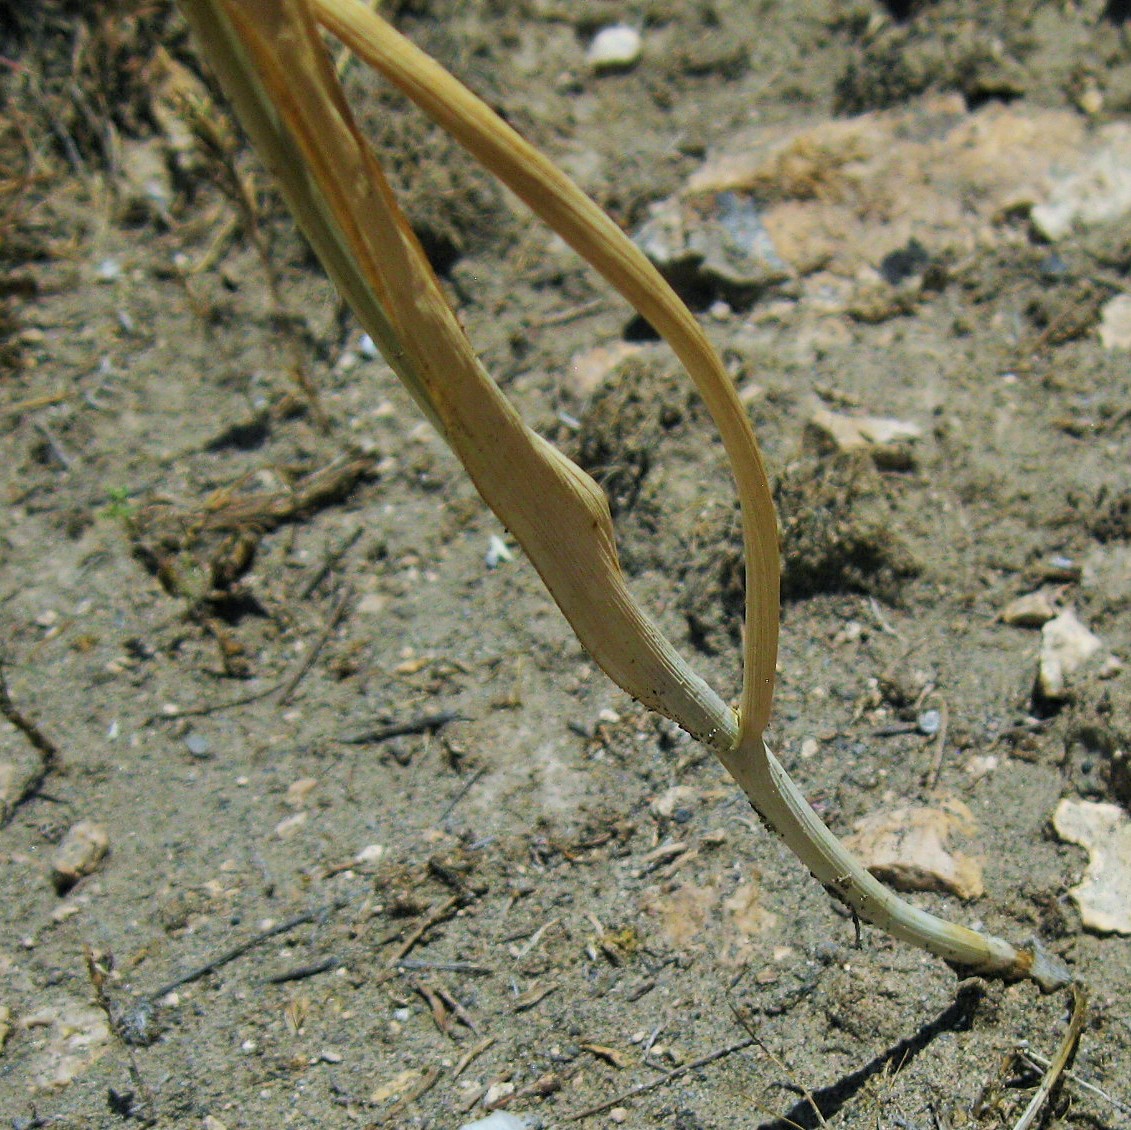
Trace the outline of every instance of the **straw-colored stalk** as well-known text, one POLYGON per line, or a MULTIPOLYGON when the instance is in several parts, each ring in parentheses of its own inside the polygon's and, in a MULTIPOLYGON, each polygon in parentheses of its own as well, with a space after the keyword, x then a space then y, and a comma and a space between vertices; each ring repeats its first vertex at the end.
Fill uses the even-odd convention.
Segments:
POLYGON ((755 435, 724 368, 698 323, 632 242, 570 181, 447 72, 357 0, 180 0, 251 140, 281 185, 289 205, 330 276, 412 395, 461 460, 482 496, 521 545, 585 647, 610 677, 635 698, 668 717, 715 751, 766 823, 779 833, 817 879, 863 920, 940 956, 959 971, 1009 980, 1031 979, 1047 991, 1072 982, 1068 969, 1033 943, 1020 947, 928 914, 898 898, 865 870, 823 825, 762 739, 770 715, 777 647, 779 562, 775 513, 755 435), (592 479, 526 426, 479 363, 367 143, 357 128, 323 44, 321 26, 407 94, 606 277, 666 339, 687 369, 719 430, 733 471, 742 513, 747 582, 743 680, 740 708, 735 712, 695 673, 631 595, 620 570, 606 497, 592 479))

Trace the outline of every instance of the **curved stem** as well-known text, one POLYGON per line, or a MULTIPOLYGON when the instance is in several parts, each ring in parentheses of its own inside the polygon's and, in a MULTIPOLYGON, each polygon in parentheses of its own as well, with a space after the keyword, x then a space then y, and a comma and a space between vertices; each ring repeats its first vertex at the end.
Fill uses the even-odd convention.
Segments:
POLYGON ((657 270, 614 222, 552 163, 442 67, 358 0, 312 0, 317 20, 362 59, 385 76, 525 202, 527 206, 598 270, 668 342, 695 384, 718 429, 735 478, 742 516, 746 569, 746 614, 741 715, 761 733, 769 719, 774 685, 778 638, 779 557, 776 516, 766 474, 751 424, 729 377, 700 325, 657 270))
POLYGON ((746 737, 720 759, 742 787, 755 809, 834 897, 848 905, 857 916, 895 937, 939 956, 958 971, 1007 980, 1033 979, 1046 993, 1073 983, 1072 974, 1060 960, 1041 949, 1035 941, 1019 948, 1001 939, 950 922, 910 905, 872 876, 822 822, 763 740, 746 737))

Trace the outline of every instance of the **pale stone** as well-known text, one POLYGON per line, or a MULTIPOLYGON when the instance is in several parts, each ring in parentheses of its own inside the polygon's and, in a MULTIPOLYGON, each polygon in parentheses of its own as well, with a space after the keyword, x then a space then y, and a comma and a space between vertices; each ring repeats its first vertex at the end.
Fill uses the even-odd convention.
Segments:
POLYGON ((845 839, 845 844, 871 872, 900 891, 931 890, 949 892, 967 900, 979 897, 984 893, 981 864, 974 858, 947 848, 947 840, 954 834, 970 835, 977 829, 969 808, 957 799, 939 808, 906 806, 870 815, 857 822, 854 833, 845 839))
POLYGON ((1068 697, 1072 678, 1102 647, 1102 641, 1080 621, 1073 610, 1067 609, 1043 626, 1039 663, 1038 684, 1041 694, 1048 700, 1062 700, 1068 697))
POLYGON ((564 384, 580 399, 585 401, 605 381, 622 361, 641 352, 641 345, 624 341, 619 341, 606 345, 600 345, 574 355, 568 363, 564 384))
POLYGON ((385 851, 385 847, 381 844, 375 843, 366 846, 359 851, 355 857, 355 862, 360 865, 370 865, 375 864, 381 859, 385 851))
POLYGON ((887 417, 846 415, 819 408, 810 418, 807 425, 810 436, 822 450, 831 448, 843 453, 867 451, 878 466, 904 470, 914 464, 910 446, 922 436, 922 429, 914 423, 887 417))
POLYGON ((307 811, 299 811, 279 821, 274 830, 277 837, 281 839, 287 839, 299 831, 307 823, 308 815, 307 811))
POLYGON ((48 1027, 52 1030, 47 1044, 33 1059, 29 1066, 32 1090, 58 1090, 67 1086, 107 1051, 111 1041, 111 1030, 104 1011, 100 1008, 75 1001, 45 1007, 35 1014, 20 1019, 20 1027, 25 1029, 48 1027))
POLYGON ((85 820, 73 826, 68 832, 54 854, 52 861, 52 877, 57 892, 63 895, 83 877, 92 873, 97 869, 109 850, 110 840, 107 828, 93 821, 85 820))
POLYGON ((1112 350, 1118 349, 1131 350, 1131 295, 1123 294, 1110 299, 1102 308, 1099 335, 1101 342, 1105 349, 1112 350))
POLYGON ((1042 589, 1016 598, 1009 603, 1001 613, 1001 620, 1008 625, 1023 627, 1040 627, 1057 616, 1057 610, 1051 594, 1046 590, 1042 589))
POLYGON ((1047 201, 1032 209, 1032 219, 1035 227, 1045 239, 1056 240, 1068 234, 1074 226, 1089 226, 1119 219, 1131 210, 1131 125, 1125 122, 1112 122, 1098 129, 1092 142, 1055 182, 1047 201))
POLYGON ((1113 804, 1064 799, 1057 807, 1053 820, 1055 830, 1063 840, 1082 846, 1089 852, 1089 863, 1081 883, 1070 889, 1069 894, 1078 907, 1085 927, 1096 932, 1131 935, 1131 823, 1121 807, 1113 804))
POLYGON ((317 787, 317 779, 310 777, 304 777, 295 781, 288 787, 285 799, 285 803, 290 807, 297 809, 302 807, 312 790, 317 787))
POLYGON ((654 815, 669 820, 678 809, 693 808, 700 796, 699 790, 689 786, 673 786, 651 802, 651 809, 654 815))
POLYGON ((618 24, 603 28, 593 39, 586 54, 586 59, 590 66, 600 72, 627 70, 634 66, 640 59, 643 49, 643 42, 640 33, 630 26, 623 24, 618 24))

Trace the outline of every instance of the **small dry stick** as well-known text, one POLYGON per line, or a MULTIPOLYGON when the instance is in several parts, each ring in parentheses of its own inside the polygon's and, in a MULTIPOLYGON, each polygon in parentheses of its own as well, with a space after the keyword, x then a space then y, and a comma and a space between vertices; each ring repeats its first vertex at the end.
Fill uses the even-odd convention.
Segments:
POLYGON ((1087 994, 1083 986, 1073 982, 1072 988, 1074 1003, 1072 1016, 1063 1040, 1047 1069, 1031 1101, 1012 1130, 1029 1130, 1041 1109, 1065 1071, 1075 1051, 1086 1018, 1087 994))
POLYGON ((157 1001, 179 987, 200 979, 242 956, 265 941, 306 924, 320 921, 346 906, 349 900, 341 899, 312 911, 302 913, 257 934, 168 983, 148 995, 148 999, 157 1001))
POLYGON ((42 730, 17 707, 11 698, 4 670, 4 661, 0 657, 0 713, 27 738, 29 742, 40 755, 40 766, 24 782, 18 794, 10 803, 0 804, 0 828, 8 823, 18 808, 38 795, 47 777, 61 767, 62 760, 59 748, 44 734, 42 730))
POLYGON ((149 1126, 155 1124, 158 1119, 155 1095, 141 1075, 133 1050, 123 1035, 120 1025, 114 1013, 105 990, 106 971, 97 961, 92 947, 85 943, 83 949, 89 979, 95 995, 96 1003, 105 1015, 111 1030, 127 1052, 130 1077, 134 1085, 141 1093, 147 1112, 141 1120, 142 1125, 149 1126))
POLYGON ((649 1082, 635 1086, 607 1100, 566 1117, 567 1122, 579 1121, 600 1113, 629 1099, 650 1091, 671 1082, 685 1074, 754 1045, 756 1041, 748 1037, 681 1066, 649 1082))
POLYGON ((352 595, 352 588, 347 585, 339 595, 335 603, 325 626, 292 676, 285 682, 278 701, 280 707, 286 705, 302 680, 308 672, 332 634, 345 618, 352 595))
MULTIPOLYGON (((1131 1116, 1131 1106, 1112 1096, 1096 1085, 1091 1083, 1072 1071, 1065 1070, 1063 1074, 1065 1078, 1081 1089, 1095 1095, 1110 1104, 1126 1116, 1131 1116)), ((1051 1062, 1048 1058, 1021 1044, 1017 1049, 1017 1055, 1024 1063, 1028 1063, 1034 1070, 1043 1071, 1051 1068, 1051 1062)))
POLYGON ((924 787, 929 791, 936 787, 941 773, 945 752, 945 747, 949 722, 949 713, 946 701, 940 698, 939 703, 940 724, 934 742, 934 753, 931 766, 924 778, 924 787))
POLYGON ((412 1103, 429 1091, 439 1079, 441 1072, 439 1067, 431 1066, 424 1073, 421 1079, 388 1109, 377 1121, 377 1125, 384 1125, 390 1122, 395 1118, 412 1103))
POLYGON ((417 945, 426 933, 436 925, 455 915, 466 901, 458 895, 449 898, 428 913, 400 943, 394 953, 391 964, 395 965, 417 945))
POLYGON ((491 1036, 485 1038, 469 1049, 453 1068, 452 1079, 456 1078, 479 1056, 496 1043, 496 1037, 491 1036))
POLYGON ((763 1053, 782 1071, 786 1074, 795 1088, 803 1095, 821 1126, 826 1128, 828 1124, 810 1089, 801 1084, 792 1071, 777 1054, 772 1051, 755 1033, 749 1020, 733 1002, 728 1002, 736 1019, 763 1053))
POLYGON ((280 984, 307 979, 338 968, 343 964, 342 959, 335 956, 328 956, 318 961, 289 969, 266 977, 265 982, 272 984, 280 984))

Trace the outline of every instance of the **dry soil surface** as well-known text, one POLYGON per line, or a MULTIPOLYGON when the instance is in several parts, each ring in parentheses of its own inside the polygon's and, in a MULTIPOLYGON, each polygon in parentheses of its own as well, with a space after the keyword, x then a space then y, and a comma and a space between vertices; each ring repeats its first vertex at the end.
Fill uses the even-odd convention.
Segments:
MULTIPOLYGON (((1065 1029, 1067 1002, 1030 987, 959 983, 943 963, 854 924, 767 831, 712 756, 615 689, 580 648, 523 557, 333 294, 224 108, 175 11, 161 0, 121 5, 10 5, 0 11, 2 112, 0 645, 7 696, 0 732, 0 1112, 10 1126, 459 1127, 499 1104, 537 1126, 957 1128, 1011 1124, 1031 1095, 1037 1073, 1013 1054, 1020 1042, 1047 1056, 1065 1029), (66 836, 86 821, 77 883, 52 871, 66 836)), ((854 120, 924 146, 966 121, 1059 121, 1068 132, 1033 130, 1023 149, 1100 144, 1131 116, 1131 34, 1126 3, 529 2, 402 2, 386 13, 559 162, 629 231, 747 136, 807 139, 738 194, 701 200, 780 237, 761 277, 676 273, 748 402, 782 510, 785 603, 772 744, 835 832, 896 808, 966 808, 954 847, 980 863, 983 894, 911 893, 919 905, 1021 942, 1036 933, 1091 987, 1090 1023, 1050 1124, 1128 1126, 1131 1080, 1131 954, 1126 937, 1086 931, 1070 892, 1088 861, 1051 828, 1062 797, 1127 805, 1131 634, 1128 353, 1112 328, 1131 265, 1127 218, 1083 219, 1052 239, 1033 220, 1033 195, 993 201, 977 186, 951 203, 971 227, 948 244, 902 209, 932 178, 929 159, 892 169, 887 201, 858 192, 862 142, 819 131, 854 120), (1061 696, 1035 691, 1041 632, 1000 619, 1012 599, 1035 592, 1077 615, 1102 645, 1061 696), (877 453, 837 455, 810 424, 820 410, 914 424, 919 438, 877 453), (595 74, 585 54, 599 28, 623 20, 642 34, 642 57, 620 73, 595 74), (832 234, 786 223, 805 205, 842 209, 832 234)), ((718 440, 677 365, 608 287, 357 61, 344 62, 347 86, 485 363, 532 424, 591 470, 612 495, 626 571, 664 628, 724 696, 737 693, 741 581, 732 496, 718 440)))

